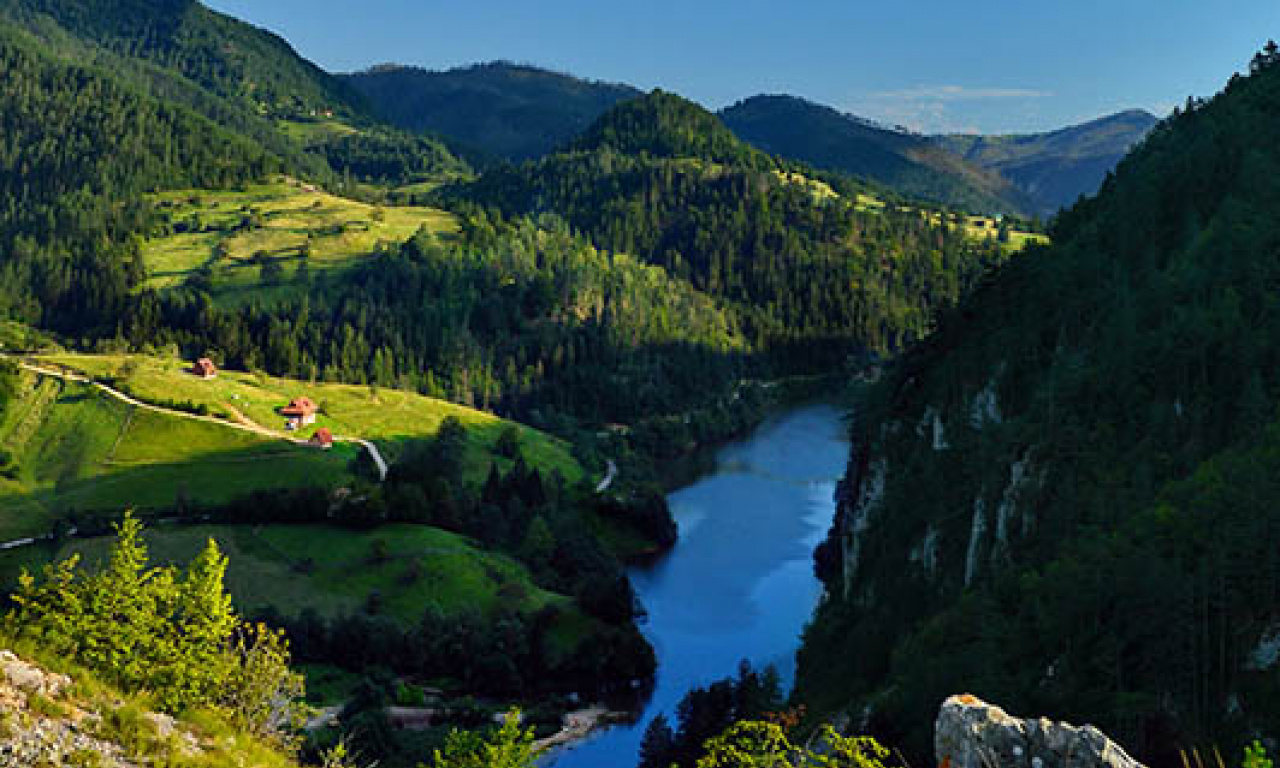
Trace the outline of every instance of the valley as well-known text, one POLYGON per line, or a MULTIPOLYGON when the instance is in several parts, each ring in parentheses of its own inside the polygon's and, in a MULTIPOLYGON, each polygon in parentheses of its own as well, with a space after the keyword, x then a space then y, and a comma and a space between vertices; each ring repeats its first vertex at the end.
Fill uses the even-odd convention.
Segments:
MULTIPOLYGON (((885 52, 827 46, 838 67, 811 64, 821 46, 777 41, 809 62, 803 79, 749 77, 748 47, 700 72, 719 92, 651 65, 638 86, 502 60, 445 68, 373 63, 371 44, 353 34, 335 51, 364 69, 342 74, 305 59, 286 37, 195 0, 0 0, 0 666, 19 677, 0 678, 0 754, 48 765, 328 768, 906 768, 1135 768, 1118 743, 1152 768, 1225 768, 1247 746, 1244 768, 1266 768, 1280 714, 1275 641, 1280 628, 1276 312, 1280 50, 1267 44, 1211 99, 1192 98, 1159 120, 1109 81, 1107 100, 1030 87, 901 83, 885 52), (1108 738, 1058 723, 1069 757, 988 703, 1102 727, 1108 738), (878 120, 790 93, 814 93, 833 104, 877 105, 878 120), (1104 756, 1074 761, 1077 738, 1104 756)), ((662 49, 673 63, 725 45, 711 29, 736 30, 760 8, 712 23, 688 8, 699 44, 662 49)), ((927 54, 897 68, 953 77, 927 54)), ((294 21, 326 28, 335 10, 316 6, 294 21)), ((475 8, 402 8, 403 14, 467 14, 475 8)), ((450 61, 442 47, 412 61, 450 61)))

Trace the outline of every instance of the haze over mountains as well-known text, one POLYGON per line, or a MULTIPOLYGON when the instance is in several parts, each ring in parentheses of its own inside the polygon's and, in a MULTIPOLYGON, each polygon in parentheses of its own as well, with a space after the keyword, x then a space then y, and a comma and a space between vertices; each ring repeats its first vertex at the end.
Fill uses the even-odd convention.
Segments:
POLYGON ((1130 149, 1156 125, 1158 119, 1144 110, 1129 110, 1048 133, 1000 136, 954 135, 933 138, 936 144, 969 162, 999 175, 1013 184, 1035 204, 1037 213, 1047 214, 1072 204, 1082 195, 1090 195, 1098 189, 1106 175, 1130 149))
MULTIPOLYGON (((987 212, 1015 212, 1046 217, 1083 195, 1093 194, 1109 169, 1157 122, 1155 117, 1137 109, 1048 133, 1005 136, 927 136, 885 126, 791 95, 759 95, 739 102, 718 113, 731 130, 761 150, 819 168, 865 178, 904 195, 987 212)), ((387 65, 342 77, 364 95, 382 117, 407 130, 434 132, 465 146, 511 161, 529 160, 561 147, 613 104, 642 95, 640 90, 626 85, 591 81, 526 65, 496 62, 445 71, 387 65)))

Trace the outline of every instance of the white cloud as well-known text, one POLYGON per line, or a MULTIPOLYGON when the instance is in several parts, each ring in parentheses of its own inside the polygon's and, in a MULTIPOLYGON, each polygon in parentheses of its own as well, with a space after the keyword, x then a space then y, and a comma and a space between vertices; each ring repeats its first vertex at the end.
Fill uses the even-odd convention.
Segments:
POLYGON ((940 102, 987 101, 1040 98, 1051 96, 1049 92, 1031 89, 978 87, 972 87, 957 85, 935 85, 933 86, 918 86, 905 89, 877 92, 869 95, 871 100, 900 101, 929 101, 940 102))
POLYGON ((963 132, 973 130, 973 121, 978 113, 986 113, 994 109, 1005 111, 1016 105, 1024 106, 1031 102, 1053 96, 1049 91, 1023 88, 979 87, 944 84, 915 86, 908 88, 869 93, 862 97, 851 111, 880 121, 902 126, 919 132, 963 132))

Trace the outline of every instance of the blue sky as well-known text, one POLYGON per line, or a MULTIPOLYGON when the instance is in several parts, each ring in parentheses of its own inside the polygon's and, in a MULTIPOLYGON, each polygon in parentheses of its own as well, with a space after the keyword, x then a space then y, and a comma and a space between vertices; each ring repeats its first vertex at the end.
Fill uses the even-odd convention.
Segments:
POLYGON ((832 0, 652 0, 621 3, 597 0, 205 0, 212 7, 282 34, 306 57, 333 71, 349 71, 388 61, 437 69, 496 59, 527 62, 591 78, 673 90, 714 109, 757 93, 791 93, 885 122, 924 131, 1016 132, 1051 129, 1133 106, 1162 115, 1189 95, 1210 96, 1270 37, 1280 38, 1280 3, 1275 0, 1033 0, 980 2, 832 0))

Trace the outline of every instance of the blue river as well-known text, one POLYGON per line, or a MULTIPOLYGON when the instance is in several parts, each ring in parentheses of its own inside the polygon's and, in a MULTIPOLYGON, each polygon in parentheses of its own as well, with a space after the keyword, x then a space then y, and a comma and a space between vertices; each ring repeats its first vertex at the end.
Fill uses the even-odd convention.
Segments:
POLYGON ((674 725, 675 706, 688 689, 734 675, 742 658, 758 667, 775 664, 788 687, 794 676, 794 656, 801 632, 821 596, 821 586, 813 574, 811 552, 832 523, 834 486, 845 470, 849 448, 841 408, 822 404, 795 407, 770 418, 745 439, 717 450, 714 470, 667 497, 681 533, 678 544, 660 561, 630 570, 632 582, 649 617, 642 627, 657 652, 658 668, 655 689, 636 725, 613 726, 544 759, 544 765, 556 768, 634 768, 643 731, 655 715, 664 712, 674 725))

